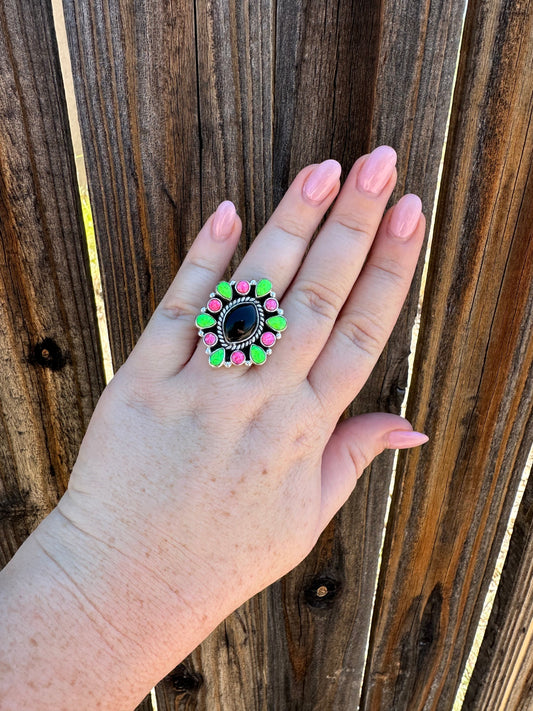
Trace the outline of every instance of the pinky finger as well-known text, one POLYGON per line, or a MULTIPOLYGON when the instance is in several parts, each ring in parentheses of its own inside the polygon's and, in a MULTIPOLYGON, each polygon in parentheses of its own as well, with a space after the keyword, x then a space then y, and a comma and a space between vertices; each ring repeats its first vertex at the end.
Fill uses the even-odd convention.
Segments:
POLYGON ((155 311, 127 361, 127 369, 152 380, 164 380, 177 374, 192 355, 198 342, 198 335, 195 318, 206 303, 216 283, 221 280, 235 250, 241 233, 242 223, 231 201, 223 201, 208 219, 198 234, 170 286, 155 311))
POLYGON ((322 501, 320 531, 324 528, 349 497, 364 469, 385 449, 404 449, 418 446, 428 441, 428 437, 424 433, 414 432, 410 423, 400 416, 387 413, 368 413, 353 417, 338 424, 325 448, 322 460, 322 501))

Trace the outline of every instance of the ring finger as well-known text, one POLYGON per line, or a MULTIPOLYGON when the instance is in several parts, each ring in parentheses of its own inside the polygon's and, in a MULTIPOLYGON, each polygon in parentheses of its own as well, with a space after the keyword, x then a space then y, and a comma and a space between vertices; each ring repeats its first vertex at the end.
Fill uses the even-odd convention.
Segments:
MULTIPOLYGON (((268 221, 255 239, 231 278, 236 281, 267 278, 271 281, 278 301, 286 290, 294 277, 312 237, 324 215, 339 191, 341 167, 337 161, 329 159, 319 164, 307 166, 296 177, 268 221)), ((203 367, 205 358, 205 345, 200 343, 192 359, 203 367)), ((232 368, 235 377, 246 372, 248 368, 232 368)))
MULTIPOLYGON (((219 224, 226 238, 222 240, 216 233, 216 216, 222 216, 221 208, 225 208, 225 213, 228 218, 235 214, 234 205, 222 203, 200 231, 176 275, 138 342, 128 365, 131 371, 135 366, 138 373, 144 369, 161 380, 178 373, 194 352, 193 358, 201 367, 205 367, 205 344, 199 342, 194 322, 197 314, 206 303, 217 282, 221 279, 234 251, 242 222, 236 216, 234 227, 219 224), (152 367, 157 362, 157 373, 152 367)), ((341 167, 337 161, 327 160, 320 164, 307 166, 295 178, 284 197, 242 261, 234 278, 258 279, 262 276, 271 277, 278 295, 287 288, 321 219, 338 192, 341 167)), ((244 368, 232 368, 233 372, 245 372, 244 368)))

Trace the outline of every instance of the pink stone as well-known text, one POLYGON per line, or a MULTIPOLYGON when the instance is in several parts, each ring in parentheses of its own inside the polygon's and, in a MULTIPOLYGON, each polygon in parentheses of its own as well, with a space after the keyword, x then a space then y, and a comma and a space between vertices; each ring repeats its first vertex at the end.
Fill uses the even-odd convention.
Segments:
POLYGON ((206 333, 203 339, 204 343, 208 346, 212 346, 217 342, 218 338, 217 338, 216 334, 212 333, 213 332, 210 332, 206 333))
POLYGON ((221 301, 218 299, 214 298, 209 301, 207 306, 210 311, 213 312, 217 312, 221 309, 222 305, 221 301))
POLYGON ((234 351, 231 355, 231 360, 233 364, 238 365, 242 364, 245 360, 245 356, 243 352, 236 350, 238 351, 234 351))
POLYGON ((263 333, 260 340, 261 340, 262 345, 269 347, 273 345, 276 340, 276 336, 272 333, 270 332, 266 332, 264 333, 263 333))
POLYGON ((278 303, 276 299, 270 298, 265 301, 264 306, 266 310, 271 311, 275 311, 278 307, 278 303))
POLYGON ((246 294, 250 290, 250 286, 249 282, 242 280, 243 281, 239 281, 236 285, 236 290, 241 294, 246 294))

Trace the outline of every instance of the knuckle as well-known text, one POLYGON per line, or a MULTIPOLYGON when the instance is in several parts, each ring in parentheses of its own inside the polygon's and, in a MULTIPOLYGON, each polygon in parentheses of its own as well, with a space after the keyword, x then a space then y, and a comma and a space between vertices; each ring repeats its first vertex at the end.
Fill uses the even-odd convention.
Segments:
POLYGON ((187 262, 182 265, 188 269, 193 269, 196 271, 202 271, 206 272, 211 279, 213 276, 218 277, 218 272, 211 260, 205 259, 198 255, 194 256, 188 255, 187 262))
POLYGON ((315 378, 312 383, 312 387, 315 400, 321 412, 324 413, 334 412, 337 408, 335 393, 332 392, 331 385, 328 381, 317 378, 315 378))
POLYGON ((196 413, 198 409, 196 405, 196 394, 186 387, 181 389, 179 399, 172 397, 172 391, 167 382, 160 381, 154 373, 136 368, 128 369, 126 362, 110 383, 111 384, 120 375, 115 391, 112 395, 112 399, 123 406, 135 416, 140 414, 145 419, 153 423, 167 423, 175 418, 180 413, 196 413))
POLYGON ((374 222, 371 217, 363 214, 351 214, 339 213, 334 216, 335 223, 345 230, 358 240, 366 243, 368 241, 373 239, 376 229, 374 222))
POLYGON ((373 358, 380 354, 388 337, 384 327, 379 321, 368 314, 364 314, 360 312, 356 314, 351 314, 350 318, 343 321, 339 326, 340 333, 349 341, 351 347, 355 346, 359 351, 373 358))
POLYGON ((311 280, 307 280, 301 282, 298 286, 297 293, 299 301, 307 308, 315 314, 325 318, 330 321, 334 321, 337 317, 339 311, 343 303, 342 299, 334 290, 327 286, 311 280))
MULTIPOLYGON (((164 393, 157 385, 151 373, 135 370, 131 372, 125 371, 121 386, 121 393, 125 402, 134 409, 145 411, 155 410, 159 409, 165 397, 164 393)), ((168 398, 168 392, 165 396, 168 398)))
MULTIPOLYGON (((171 286, 169 290, 160 303, 156 310, 160 314, 172 320, 176 320, 184 317, 188 320, 196 317, 199 311, 199 307, 188 299, 179 288, 171 286)), ((213 283, 218 279, 219 275, 218 271, 212 263, 208 260, 198 256, 192 257, 188 256, 186 260, 183 264, 180 271, 187 272, 185 271, 194 270, 194 274, 197 280, 203 283, 213 283), (203 271, 205 275, 201 274, 203 271)), ((187 277, 186 282, 190 279, 187 277)))
POLYGON ((294 238, 299 241, 303 241, 307 244, 309 240, 308 230, 305 230, 301 222, 298 222, 290 217, 288 214, 284 214, 282 218, 274 221, 273 226, 275 230, 283 234, 284 237, 294 238))
POLYGON ((399 263, 392 260, 381 259, 378 261, 373 260, 367 263, 366 268, 372 275, 373 279, 389 287, 392 283, 393 286, 403 286, 406 280, 406 276, 399 263))
POLYGON ((372 459, 358 441, 351 441, 348 450, 349 455, 352 461, 357 478, 359 478, 370 463, 372 459))
POLYGON ((162 316, 170 320, 177 321, 184 319, 189 322, 195 318, 198 314, 200 309, 196 305, 192 304, 178 294, 174 294, 166 298, 164 298, 157 309, 157 312, 162 316))

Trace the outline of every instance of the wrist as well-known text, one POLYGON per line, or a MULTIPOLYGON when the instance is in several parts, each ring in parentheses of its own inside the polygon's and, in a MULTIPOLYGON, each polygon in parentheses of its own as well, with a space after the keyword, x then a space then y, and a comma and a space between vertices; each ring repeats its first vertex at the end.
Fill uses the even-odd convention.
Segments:
POLYGON ((206 608, 208 603, 196 581, 176 555, 172 571, 162 563, 160 571, 151 563, 147 545, 140 547, 137 541, 132 541, 130 549, 105 531, 87 533, 70 520, 58 506, 48 518, 50 525, 38 531, 41 545, 48 555, 65 571, 76 594, 84 600, 96 624, 101 627, 114 651, 119 652, 125 647, 140 649, 142 657, 146 658, 146 650, 153 646, 155 653, 162 648, 168 648, 183 658, 205 637, 195 632, 208 617, 206 608), (146 555, 147 564, 139 560, 141 555, 146 555))
POLYGON ((106 541, 100 541, 77 528, 56 508, 28 539, 2 573, 0 589, 3 617, 1 634, 0 667, 9 669, 0 683, 0 709, 17 707, 47 709, 99 707, 103 709, 134 708, 150 689, 204 639, 217 622, 204 611, 196 611, 180 599, 179 593, 144 571, 106 541))

